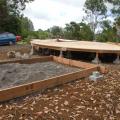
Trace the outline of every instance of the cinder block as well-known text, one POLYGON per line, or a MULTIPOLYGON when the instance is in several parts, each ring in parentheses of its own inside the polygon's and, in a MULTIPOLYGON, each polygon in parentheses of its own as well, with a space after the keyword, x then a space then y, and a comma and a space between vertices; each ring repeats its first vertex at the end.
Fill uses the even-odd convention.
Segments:
POLYGON ((103 75, 100 75, 100 72, 96 71, 94 72, 93 72, 91 76, 90 75, 89 79, 94 81, 101 80, 103 79, 103 75))

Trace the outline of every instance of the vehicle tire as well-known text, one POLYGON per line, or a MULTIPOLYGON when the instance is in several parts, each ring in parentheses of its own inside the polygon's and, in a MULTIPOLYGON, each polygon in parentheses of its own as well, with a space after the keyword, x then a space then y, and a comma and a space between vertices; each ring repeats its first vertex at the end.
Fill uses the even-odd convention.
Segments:
POLYGON ((11 41, 9 41, 9 45, 13 45, 15 44, 11 41))

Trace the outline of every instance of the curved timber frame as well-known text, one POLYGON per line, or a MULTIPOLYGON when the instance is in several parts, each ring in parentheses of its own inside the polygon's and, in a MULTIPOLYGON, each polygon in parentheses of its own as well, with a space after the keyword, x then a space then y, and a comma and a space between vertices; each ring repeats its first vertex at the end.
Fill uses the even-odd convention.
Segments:
POLYGON ((33 40, 32 42, 31 40, 31 45, 35 47, 32 48, 36 48, 38 47, 42 49, 46 48, 49 49, 56 50, 60 51, 60 55, 58 56, 63 57, 63 53, 64 51, 68 51, 71 52, 69 51, 83 52, 96 53, 96 56, 92 62, 97 64, 101 62, 100 58, 99 60, 99 55, 102 54, 106 53, 110 54, 114 54, 113 53, 117 55, 117 57, 115 61, 112 62, 115 64, 120 64, 120 57, 119 59, 120 51, 120 46, 113 44, 108 43, 92 42, 82 41, 78 41, 72 42, 74 41, 66 42, 58 42, 54 40, 47 40, 45 41, 41 40, 43 41, 39 40, 33 40))

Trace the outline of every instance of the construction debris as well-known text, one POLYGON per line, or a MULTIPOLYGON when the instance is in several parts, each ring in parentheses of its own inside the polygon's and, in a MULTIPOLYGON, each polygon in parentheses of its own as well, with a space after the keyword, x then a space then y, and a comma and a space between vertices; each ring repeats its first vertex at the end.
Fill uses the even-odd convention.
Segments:
POLYGON ((101 76, 99 71, 97 71, 93 72, 93 73, 89 78, 89 79, 94 81, 101 80, 103 79, 103 75, 102 74, 101 76))
POLYGON ((8 58, 15 58, 16 56, 15 55, 15 51, 9 51, 7 54, 8 58))
POLYGON ((26 53, 22 54, 20 52, 10 51, 7 53, 8 58, 15 58, 22 59, 26 59, 30 58, 30 54, 26 53))
MULTIPOLYGON (((23 54, 26 53, 29 55, 30 54, 31 46, 29 45, 15 45, 11 46, 0 46, 0 61, 3 60, 16 59, 21 59, 21 55, 25 55, 23 54), (12 56, 11 54, 12 51, 12 56)), ((30 56, 31 58, 31 55, 30 56)))

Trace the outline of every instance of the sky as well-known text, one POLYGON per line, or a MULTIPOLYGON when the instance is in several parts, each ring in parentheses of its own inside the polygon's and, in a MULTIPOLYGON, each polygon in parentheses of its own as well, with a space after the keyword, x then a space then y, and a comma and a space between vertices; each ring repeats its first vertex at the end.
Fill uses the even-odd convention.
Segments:
POLYGON ((30 19, 33 23, 35 30, 41 29, 45 30, 55 25, 59 26, 64 27, 66 23, 68 23, 72 21, 81 22, 82 19, 85 14, 83 10, 84 5, 85 1, 86 0, 35 0, 34 2, 27 4, 26 9, 24 11, 24 15, 30 19))

